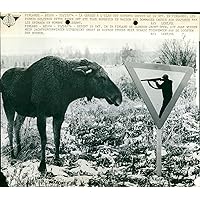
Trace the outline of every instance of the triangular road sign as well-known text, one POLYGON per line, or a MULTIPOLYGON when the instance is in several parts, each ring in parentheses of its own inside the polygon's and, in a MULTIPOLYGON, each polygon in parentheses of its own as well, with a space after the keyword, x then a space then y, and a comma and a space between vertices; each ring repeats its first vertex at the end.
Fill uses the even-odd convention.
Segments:
POLYGON ((151 115, 157 127, 160 129, 163 125, 166 120, 184 88, 185 87, 193 72, 193 68, 189 67, 171 65, 159 64, 145 64, 135 63, 127 59, 125 63, 125 67, 126 67, 130 75, 137 87, 151 115), (145 79, 158 79, 149 81, 145 79))

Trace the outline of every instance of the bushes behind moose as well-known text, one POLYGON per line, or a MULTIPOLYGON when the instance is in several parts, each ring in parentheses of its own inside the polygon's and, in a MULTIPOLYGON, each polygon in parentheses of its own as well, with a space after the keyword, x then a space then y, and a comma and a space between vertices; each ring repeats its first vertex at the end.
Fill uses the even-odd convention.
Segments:
POLYGON ((6 71, 1 78, 0 89, 2 93, 4 108, 8 122, 7 130, 9 137, 11 152, 11 157, 14 158, 13 139, 13 130, 15 133, 17 148, 17 154, 21 151, 20 138, 20 128, 24 121, 26 116, 33 117, 37 117, 37 125, 41 140, 41 161, 38 169, 41 173, 46 171, 45 153, 45 148, 47 140, 46 131, 46 117, 53 116, 53 128, 55 148, 55 163, 59 165, 60 130, 68 105, 73 101, 84 96, 90 101, 92 97, 101 98, 105 98, 108 103, 118 106, 122 103, 122 96, 120 91, 116 85, 112 82, 103 68, 95 62, 90 61, 86 59, 72 60, 67 60, 57 57, 51 56, 47 56, 34 63, 28 68, 13 68, 6 71), (17 113, 16 117, 14 120, 15 112, 17 113))

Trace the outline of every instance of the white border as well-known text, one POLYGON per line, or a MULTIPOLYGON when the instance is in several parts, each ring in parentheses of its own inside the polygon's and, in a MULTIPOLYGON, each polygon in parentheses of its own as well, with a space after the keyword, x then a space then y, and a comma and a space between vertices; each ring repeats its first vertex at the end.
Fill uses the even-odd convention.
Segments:
POLYGON ((129 0, 118 1, 114 0, 74 0, 68 1, 70 0, 12 0, 0 0, 0 11, 19 12, 77 12, 102 12, 100 11, 107 12, 199 12, 199 4, 197 0, 183 1, 165 0, 167 1, 155 0, 141 0, 137 1, 129 0))
MULTIPOLYGON (((71 1, 65 0, 0 0, 0 11, 7 12, 45 12, 78 12, 124 12, 199 12, 199 3, 197 0, 183 1, 179 1, 169 0, 165 1, 157 0, 140 0, 136 1, 130 0, 131 1, 125 0, 120 1, 112 0, 108 1, 100 0, 75 0, 71 1)), ((88 199, 86 200, 95 199, 116 199, 145 199, 155 199, 153 200, 162 199, 198 199, 199 193, 199 188, 52 188, 0 188, 1 193, 0 196, 3 199, 10 199, 14 200, 21 199, 31 199, 38 200, 44 198, 48 200, 63 199, 88 199)))

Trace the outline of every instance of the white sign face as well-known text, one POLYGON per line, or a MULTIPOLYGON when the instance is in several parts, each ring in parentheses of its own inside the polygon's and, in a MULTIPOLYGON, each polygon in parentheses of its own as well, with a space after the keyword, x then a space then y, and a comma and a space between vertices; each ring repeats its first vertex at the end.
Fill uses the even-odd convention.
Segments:
MULTIPOLYGON (((163 72, 161 69, 161 71, 157 70, 152 70, 135 68, 135 71, 140 80, 147 79, 162 78, 163 75, 166 74, 168 75, 170 80, 172 80, 172 92, 177 90, 177 89, 181 82, 185 74, 186 73, 179 72, 173 73, 175 72, 167 71, 163 72)), ((158 115, 162 106, 162 102, 160 97, 162 97, 162 88, 161 90, 157 89, 155 89, 149 86, 148 81, 142 81, 142 84, 146 92, 154 107, 158 115)), ((152 82, 152 85, 156 87, 156 86, 155 82, 152 82)), ((158 81, 159 84, 161 84, 164 82, 162 81, 158 81)))
POLYGON ((188 81, 193 72, 193 69, 189 67, 178 66, 158 64, 143 64, 135 63, 130 61, 126 61, 125 65, 130 75, 134 81, 154 121, 158 128, 161 128, 166 120, 182 91, 187 84, 188 81))

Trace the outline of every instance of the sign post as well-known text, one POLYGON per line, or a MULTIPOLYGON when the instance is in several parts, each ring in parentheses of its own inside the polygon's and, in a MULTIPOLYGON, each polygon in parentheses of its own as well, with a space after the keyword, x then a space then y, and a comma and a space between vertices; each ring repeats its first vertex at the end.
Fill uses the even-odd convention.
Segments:
POLYGON ((162 145, 162 131, 161 129, 157 129, 157 142, 156 157, 156 163, 157 169, 156 167, 156 172, 158 176, 161 176, 162 163, 161 161, 162 157, 161 153, 162 145))
POLYGON ((162 127, 174 106, 180 95, 190 78, 193 72, 193 68, 184 66, 178 66, 162 64, 152 64, 136 63, 131 60, 133 59, 126 59, 125 64, 124 62, 126 68, 137 87, 151 115, 157 128, 156 132, 157 134, 156 162, 156 171, 158 176, 161 176, 162 166, 161 160, 162 153, 161 155, 162 145, 162 127))

